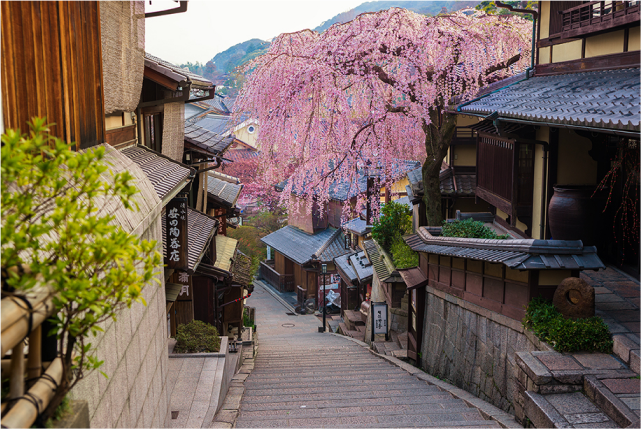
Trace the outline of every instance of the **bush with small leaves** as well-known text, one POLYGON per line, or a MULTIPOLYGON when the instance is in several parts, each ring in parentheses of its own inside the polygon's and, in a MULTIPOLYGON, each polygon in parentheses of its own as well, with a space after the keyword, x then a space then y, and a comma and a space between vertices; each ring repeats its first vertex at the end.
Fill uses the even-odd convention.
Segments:
POLYGON ((176 344, 174 348, 174 352, 179 353, 210 353, 219 351, 221 341, 216 327, 204 322, 198 320, 194 320, 188 323, 177 326, 176 340, 176 344))
POLYGON ((444 221, 442 226, 441 235, 445 237, 479 238, 482 239, 506 239, 510 237, 507 234, 501 235, 496 234, 493 230, 486 226, 480 221, 475 221, 471 219, 460 220, 456 220, 453 222, 444 221))

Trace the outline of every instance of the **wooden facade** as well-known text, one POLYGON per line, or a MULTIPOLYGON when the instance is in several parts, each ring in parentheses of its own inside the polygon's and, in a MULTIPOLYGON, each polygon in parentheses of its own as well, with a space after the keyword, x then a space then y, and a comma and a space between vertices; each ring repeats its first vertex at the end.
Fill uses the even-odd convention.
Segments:
POLYGON ((1 2, 2 83, 4 128, 20 128, 24 133, 27 129, 27 122, 34 116, 46 117, 49 123, 56 125, 51 128, 52 133, 63 140, 76 143, 76 149, 83 149, 105 142, 104 96, 103 92, 99 2, 94 1, 78 2, 60 2, 35 1, 31 2, 1 2))
POLYGON ((429 286, 448 293, 492 311, 499 313, 516 320, 522 320, 525 315, 525 308, 531 299, 539 296, 551 300, 560 280, 567 277, 579 277, 579 271, 563 270, 554 273, 554 278, 547 279, 550 274, 545 272, 542 279, 538 270, 528 270, 522 271, 509 269, 504 265, 469 259, 432 254, 420 253, 419 262, 419 267, 421 271, 427 278, 429 286))

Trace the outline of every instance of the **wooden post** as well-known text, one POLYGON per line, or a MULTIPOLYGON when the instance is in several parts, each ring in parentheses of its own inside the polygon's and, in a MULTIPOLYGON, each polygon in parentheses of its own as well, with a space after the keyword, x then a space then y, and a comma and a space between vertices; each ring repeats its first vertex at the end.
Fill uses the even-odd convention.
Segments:
POLYGON ((21 397, 24 393, 24 375, 25 371, 24 350, 24 342, 20 341, 12 350, 11 359, 10 384, 10 389, 9 398, 13 399, 21 397))
POLYGON ((42 324, 36 328, 36 329, 32 331, 29 337, 29 351, 27 363, 27 378, 31 379, 39 377, 41 374, 41 354, 42 332, 42 324))
POLYGON ((203 213, 207 213, 208 192, 208 178, 209 174, 208 173, 204 173, 203 184, 203 206, 202 211, 203 213))

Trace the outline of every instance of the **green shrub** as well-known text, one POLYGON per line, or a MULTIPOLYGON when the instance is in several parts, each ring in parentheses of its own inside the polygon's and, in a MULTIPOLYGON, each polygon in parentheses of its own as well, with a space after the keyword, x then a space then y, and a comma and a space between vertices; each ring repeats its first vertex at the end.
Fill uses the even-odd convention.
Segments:
POLYGON ((475 221, 471 219, 460 220, 456 220, 453 222, 444 221, 442 226, 441 235, 447 237, 477 238, 486 239, 506 239, 510 237, 506 234, 502 235, 497 235, 493 230, 486 226, 480 221, 475 221))
POLYGON ((218 352, 220 348, 220 338, 216 327, 198 320, 194 320, 187 324, 178 325, 176 339, 177 342, 174 351, 178 353, 199 353, 218 352))
POLYGON ((410 268, 418 266, 418 253, 413 251, 405 242, 402 238, 397 238, 393 243, 390 251, 396 268, 401 269, 410 268))
POLYGON ((372 237, 382 248, 389 252, 394 242, 405 234, 411 233, 412 223, 411 210, 406 205, 390 201, 382 207, 380 219, 374 220, 372 231, 372 237))
POLYGON ((553 304, 541 298, 535 298, 528 305, 525 318, 523 322, 524 327, 531 330, 539 339, 552 345, 556 351, 563 352, 596 351, 604 353, 611 353, 613 345, 612 337, 607 326, 600 317, 573 320, 564 318, 560 312, 555 308, 553 304))

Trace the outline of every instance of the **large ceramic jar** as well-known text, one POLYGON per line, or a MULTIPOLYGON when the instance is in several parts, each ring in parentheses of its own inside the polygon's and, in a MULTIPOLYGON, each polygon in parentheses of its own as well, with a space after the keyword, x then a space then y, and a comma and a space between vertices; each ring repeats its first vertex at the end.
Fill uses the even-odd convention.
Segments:
POLYGON ((596 226, 594 224, 595 212, 594 208, 595 204, 591 199, 595 188, 591 186, 558 185, 553 187, 554 193, 551 199, 548 210, 548 220, 552 239, 561 240, 582 240, 584 245, 594 245, 594 230, 596 226))

